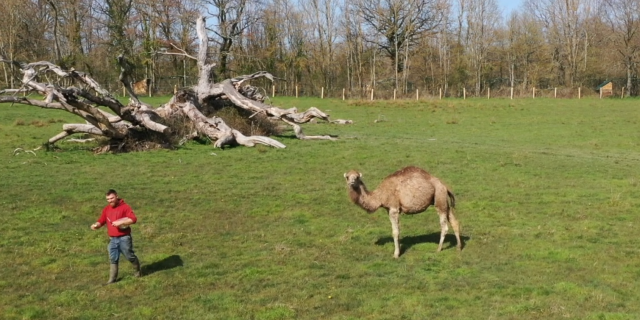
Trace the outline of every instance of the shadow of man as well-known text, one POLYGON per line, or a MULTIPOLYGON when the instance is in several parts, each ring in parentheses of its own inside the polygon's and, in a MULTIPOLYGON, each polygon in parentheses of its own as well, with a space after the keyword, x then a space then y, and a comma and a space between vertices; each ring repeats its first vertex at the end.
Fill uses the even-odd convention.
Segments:
MULTIPOLYGON (((440 238, 440 232, 435 232, 437 233, 425 234, 426 235, 400 237, 399 241, 400 243, 400 255, 402 255, 413 246, 417 244, 424 243, 430 243, 439 244, 440 238)), ((455 236, 451 234, 447 234, 445 237, 444 243, 449 243, 448 247, 443 247, 442 251, 456 246, 456 240, 455 236)), ((381 246, 387 243, 393 243, 393 237, 382 237, 374 243, 381 246)), ((460 235, 463 250, 466 242, 470 240, 470 237, 460 235)))
POLYGON ((183 262, 180 256, 176 255, 172 255, 159 261, 154 262, 150 264, 142 266, 142 273, 146 276, 156 272, 164 270, 168 270, 177 267, 183 267, 183 262))

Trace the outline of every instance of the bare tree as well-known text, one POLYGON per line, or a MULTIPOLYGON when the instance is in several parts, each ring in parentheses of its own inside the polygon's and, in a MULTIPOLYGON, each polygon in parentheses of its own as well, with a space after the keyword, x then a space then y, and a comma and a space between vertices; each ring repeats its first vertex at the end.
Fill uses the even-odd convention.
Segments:
POLYGON ((501 20, 501 15, 495 0, 458 0, 458 8, 460 16, 464 22, 460 25, 462 28, 464 42, 475 76, 475 94, 479 95, 481 90, 483 78, 483 70, 486 63, 487 53, 489 49, 495 42, 495 32, 501 20))
POLYGON ((287 16, 295 15, 291 10, 291 5, 288 0, 277 0, 269 4, 261 14, 256 23, 247 26, 246 33, 240 38, 242 47, 240 52, 236 61, 239 61, 239 68, 246 70, 264 69, 271 70, 286 77, 287 67, 282 65, 285 49, 284 44, 291 35, 287 26, 287 16))
POLYGON ((510 16, 507 22, 507 44, 506 54, 509 72, 510 87, 515 87, 517 78, 522 85, 522 90, 525 91, 532 81, 537 81, 533 74, 535 69, 543 69, 547 62, 543 58, 547 52, 545 41, 540 23, 528 15, 514 12, 510 16))
POLYGON ((610 27, 613 34, 612 40, 614 45, 622 60, 626 70, 626 81, 627 95, 633 95, 637 94, 637 89, 634 85, 632 79, 637 76, 636 66, 638 62, 638 55, 640 52, 640 0, 605 0, 602 7, 604 15, 610 27))
POLYGON ((52 12, 52 40, 54 45, 55 61, 66 67, 78 66, 84 59, 85 49, 83 45, 83 41, 87 42, 83 37, 83 30, 87 27, 84 21, 90 16, 90 3, 86 0, 47 0, 47 3, 52 12))
POLYGON ((593 12, 592 11, 596 7, 588 0, 567 0, 558 2, 554 0, 526 0, 525 4, 525 8, 543 23, 549 42, 552 46, 552 55, 555 62, 555 66, 558 71, 559 75, 558 79, 561 84, 565 84, 571 86, 578 80, 580 61, 586 55, 586 51, 588 47, 588 32, 585 23, 593 12))
POLYGON ((367 40, 375 44, 386 53, 393 63, 395 77, 395 88, 398 89, 398 73, 402 71, 403 65, 401 50, 406 46, 413 46, 418 39, 427 33, 436 31, 441 25, 446 2, 439 0, 359 0, 354 3, 354 11, 362 17, 364 23, 371 32, 367 40))
POLYGON ((353 6, 345 6, 342 17, 341 27, 344 31, 344 37, 347 51, 346 56, 346 61, 347 67, 346 69, 347 87, 351 93, 356 88, 361 91, 364 86, 364 78, 365 80, 364 68, 365 60, 364 55, 365 49, 363 25, 360 16, 353 13, 353 6))
POLYGON ((105 18, 103 22, 109 37, 108 46, 114 51, 119 50, 128 56, 132 56, 133 45, 133 41, 130 30, 131 26, 130 23, 133 7, 133 0, 100 0, 97 4, 97 9, 105 18))
POLYGON ((217 36, 214 39, 218 45, 219 62, 218 73, 225 78, 230 76, 229 61, 232 47, 234 43, 248 27, 257 21, 257 13, 260 6, 259 1, 254 1, 248 4, 247 0, 205 0, 206 6, 212 8, 213 12, 209 13, 217 20, 217 27, 211 31, 217 36))
MULTIPOLYGON (((265 4, 265 9, 260 13, 258 21, 246 29, 238 56, 242 61, 242 70, 273 70, 280 80, 278 91, 284 94, 294 95, 295 88, 299 89, 301 94, 314 94, 323 84, 325 75, 321 74, 322 59, 327 59, 319 55, 318 47, 316 38, 309 14, 304 12, 297 1, 287 0, 272 0, 265 4)), ((333 74, 336 70, 327 70, 333 74)), ((331 75, 326 75, 327 79, 331 79, 331 75)))
POLYGON ((284 85, 286 91, 288 88, 288 94, 293 95, 296 87, 309 87, 310 91, 314 90, 313 81, 313 77, 307 76, 311 69, 309 58, 309 51, 311 50, 310 35, 311 31, 307 26, 305 14, 298 5, 297 7, 294 1, 286 0, 278 0, 273 3, 275 11, 271 11, 270 17, 264 21, 269 21, 268 26, 270 34, 268 43, 276 46, 267 51, 272 55, 271 61, 275 64, 276 70, 281 70, 285 80, 284 85))
MULTIPOLYGON (((49 40, 52 38, 51 31, 51 16, 45 1, 25 0, 5 0, 0 7, 0 17, 3 17, 3 22, 0 26, 0 54, 15 59, 47 59, 51 57, 52 46, 49 40)), ((9 87, 16 88, 15 78, 19 76, 18 70, 15 65, 3 66, 4 80, 9 87)))
POLYGON ((309 52, 313 53, 313 62, 318 64, 317 73, 321 76, 322 82, 321 86, 326 88, 331 89, 335 80, 335 74, 338 69, 333 63, 335 56, 335 44, 337 37, 338 28, 337 19, 338 13, 341 8, 339 0, 311 0, 302 3, 302 10, 305 14, 306 19, 309 23, 312 37, 309 48, 309 52))
MULTIPOLYGON (((16 59, 20 54, 20 38, 23 37, 21 30, 23 16, 26 10, 25 3, 19 0, 8 0, 0 8, 0 15, 5 17, 4 23, 0 25, 0 54, 8 57, 11 59, 16 59)), ((14 65, 8 65, 3 64, 4 83, 11 88, 14 88, 14 75, 17 73, 14 65)))
POLYGON ((185 54, 194 54, 196 47, 192 36, 194 29, 192 21, 197 17, 196 3, 192 0, 164 0, 160 1, 150 0, 138 0, 135 5, 137 24, 139 28, 136 38, 141 39, 140 48, 141 63, 145 66, 145 73, 144 77, 150 79, 153 88, 157 88, 157 82, 156 75, 162 74, 175 76, 182 75, 180 85, 186 87, 187 60, 185 54))

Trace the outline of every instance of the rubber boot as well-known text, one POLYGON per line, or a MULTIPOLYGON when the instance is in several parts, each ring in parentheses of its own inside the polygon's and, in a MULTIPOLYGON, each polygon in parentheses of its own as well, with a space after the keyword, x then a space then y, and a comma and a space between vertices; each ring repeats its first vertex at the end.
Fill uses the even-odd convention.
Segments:
POLYGON ((134 270, 134 277, 138 278, 141 277, 141 269, 139 260, 136 257, 136 260, 132 262, 132 263, 134 270))
POLYGON ((111 284, 116 282, 117 281, 118 271, 118 264, 110 264, 110 275, 107 284, 111 284))

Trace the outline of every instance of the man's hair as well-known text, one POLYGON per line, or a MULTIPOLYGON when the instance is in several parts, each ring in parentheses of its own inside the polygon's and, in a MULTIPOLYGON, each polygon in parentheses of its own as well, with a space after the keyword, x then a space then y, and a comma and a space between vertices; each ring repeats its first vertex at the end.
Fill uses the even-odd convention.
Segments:
POLYGON ((113 189, 109 189, 106 193, 107 196, 112 194, 117 195, 117 192, 113 189))

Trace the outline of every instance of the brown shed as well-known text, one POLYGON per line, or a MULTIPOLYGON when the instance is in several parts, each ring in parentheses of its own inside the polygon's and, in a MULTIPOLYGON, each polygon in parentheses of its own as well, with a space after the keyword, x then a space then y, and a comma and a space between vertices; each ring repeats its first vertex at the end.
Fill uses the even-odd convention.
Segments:
POLYGON ((611 96, 613 93, 613 83, 610 81, 606 80, 601 84, 597 88, 600 94, 600 98, 601 97, 611 96))

